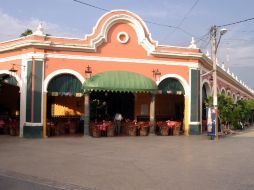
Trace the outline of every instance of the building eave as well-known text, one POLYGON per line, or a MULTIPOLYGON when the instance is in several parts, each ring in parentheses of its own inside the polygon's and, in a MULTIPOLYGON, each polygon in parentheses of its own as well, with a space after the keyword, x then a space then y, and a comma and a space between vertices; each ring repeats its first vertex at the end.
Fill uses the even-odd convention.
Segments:
POLYGON ((202 57, 202 53, 198 53, 186 52, 170 52, 158 51, 154 51, 149 54, 152 55, 156 57, 173 58, 180 58, 187 59, 198 60, 202 57))
POLYGON ((0 47, 0 53, 1 53, 14 50, 30 47, 42 48, 47 49, 61 49, 73 51, 73 50, 78 51, 90 52, 94 52, 96 51, 95 47, 91 47, 90 45, 70 44, 64 44, 48 41, 28 40, 30 41, 24 41, 17 43, 5 46, 0 47))

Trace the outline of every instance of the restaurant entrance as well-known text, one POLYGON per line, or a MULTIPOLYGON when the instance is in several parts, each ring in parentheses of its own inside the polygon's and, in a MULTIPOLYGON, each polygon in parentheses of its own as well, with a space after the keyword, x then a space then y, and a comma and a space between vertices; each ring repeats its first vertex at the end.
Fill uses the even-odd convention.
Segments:
POLYGON ((15 78, 11 76, 6 74, 2 74, 1 76, 0 74, 0 134, 4 134, 8 135, 19 136, 19 124, 20 104, 20 96, 18 84, 16 79, 15 78))
POLYGON ((82 121, 81 116, 84 112, 84 98, 81 92, 81 88, 82 84, 74 75, 68 74, 61 74, 56 76, 49 82, 47 90, 48 91, 47 98, 47 127, 46 132, 48 137, 61 136, 75 135, 75 136, 84 134, 83 119, 82 121))
POLYGON ((162 80, 159 85, 159 94, 157 94, 156 99, 156 122, 157 120, 156 132, 157 134, 166 136, 167 135, 179 135, 183 130, 184 113, 185 105, 185 100, 184 96, 185 92, 183 87, 179 80, 176 78, 167 78, 163 80, 162 80))
MULTIPOLYGON (((89 129, 90 135, 96 137, 103 136, 126 135, 136 136, 137 135, 148 135, 150 124, 146 119, 150 119, 148 104, 149 105, 153 102, 152 110, 154 110, 154 102, 150 97, 149 101, 143 104, 141 100, 141 94, 155 94, 158 88, 155 82, 145 76, 141 75, 142 74, 126 71, 108 71, 103 73, 99 73, 86 80, 83 85, 84 92, 90 95, 90 112, 86 116, 90 118, 90 124, 85 124, 89 129), (137 116, 139 115, 143 116, 143 112, 139 110, 145 110, 146 122, 137 121, 137 116), (140 98, 139 103, 137 103, 137 98, 140 98), (115 119, 114 123, 111 122, 115 119)), ((152 111, 152 118, 155 118, 152 111)))
POLYGON ((133 120, 134 118, 134 95, 131 93, 127 93, 107 92, 103 92, 99 91, 101 92, 92 92, 90 96, 90 117, 91 121, 113 120, 116 113, 121 113, 123 117, 123 118, 133 120))

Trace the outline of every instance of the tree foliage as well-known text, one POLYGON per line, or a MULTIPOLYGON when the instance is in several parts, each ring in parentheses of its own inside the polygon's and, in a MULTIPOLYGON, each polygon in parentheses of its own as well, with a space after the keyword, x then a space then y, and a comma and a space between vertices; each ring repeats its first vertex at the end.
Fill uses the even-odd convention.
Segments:
POLYGON ((27 29, 22 33, 21 33, 20 37, 22 37, 30 35, 33 33, 31 29, 27 29))
MULTIPOLYGON (((220 94, 218 97, 218 104, 219 116, 222 123, 226 125, 229 125, 235 128, 241 128, 240 123, 245 124, 243 123, 248 122, 254 112, 254 101, 253 99, 249 100, 239 100, 235 105, 232 97, 224 95, 225 94, 220 94)), ((211 96, 207 98, 205 103, 206 107, 212 107, 213 97, 211 96)))
POLYGON ((230 123, 232 120, 233 115, 232 115, 234 107, 234 103, 232 97, 228 96, 223 95, 225 94, 220 94, 218 97, 218 105, 219 115, 222 123, 226 124, 226 125, 230 124, 230 123))

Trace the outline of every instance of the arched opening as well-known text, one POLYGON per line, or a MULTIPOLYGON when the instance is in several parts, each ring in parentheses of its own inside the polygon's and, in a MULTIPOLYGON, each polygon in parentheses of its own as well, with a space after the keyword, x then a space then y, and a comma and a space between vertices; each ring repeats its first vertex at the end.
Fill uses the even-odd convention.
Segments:
MULTIPOLYGON (((159 90, 160 93, 156 95, 156 105, 155 109, 156 117, 156 121, 160 122, 161 121, 165 121, 167 120, 179 122, 181 123, 180 130, 181 131, 183 130, 184 110, 185 107, 184 102, 184 97, 185 93, 184 88, 180 81, 176 78, 166 78, 160 82, 158 86, 159 90)), ((157 129, 157 133, 158 131, 160 129, 157 129)), ((169 133, 171 132, 169 129, 169 133)))
POLYGON ((223 87, 221 90, 221 94, 226 95, 226 91, 223 87))
POLYGON ((47 89, 47 137, 53 136, 74 135, 83 134, 83 124, 80 116, 84 113, 84 103, 82 91, 82 84, 77 77, 71 74, 60 74, 50 79, 47 89))
POLYGON ((232 95, 233 102, 236 103, 237 99, 236 95, 235 94, 234 92, 232 95))
POLYGON ((15 136, 19 136, 19 126, 20 106, 20 92, 19 94, 20 89, 17 81, 13 76, 6 74, 0 74, 0 134, 9 134, 15 136))
POLYGON ((208 84, 206 83, 204 83, 202 87, 202 132, 208 131, 207 130, 207 121, 206 123, 207 113, 206 108, 207 108, 206 104, 208 100, 207 88, 209 88, 208 84))

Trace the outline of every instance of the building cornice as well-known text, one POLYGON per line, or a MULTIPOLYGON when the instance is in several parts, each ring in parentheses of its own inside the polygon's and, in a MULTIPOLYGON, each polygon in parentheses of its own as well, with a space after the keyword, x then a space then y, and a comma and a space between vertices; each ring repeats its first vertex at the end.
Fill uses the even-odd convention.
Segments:
POLYGON ((150 54, 156 57, 174 58, 182 58, 187 59, 198 60, 202 57, 202 53, 185 52, 174 52, 158 51, 153 51, 155 52, 151 52, 150 54))
MULTIPOLYGON (((224 81, 228 82, 232 85, 234 85, 240 88, 243 93, 247 93, 249 96, 254 97, 254 94, 247 88, 243 85, 225 70, 221 67, 218 64, 217 66, 217 71, 219 75, 218 77, 221 79, 223 79, 224 78, 220 76, 224 76, 227 80, 224 79, 224 81)), ((212 70, 213 64, 211 59, 206 56, 206 55, 202 53, 203 54, 201 58, 200 59, 201 64, 207 69, 210 70, 208 69, 212 70)))

